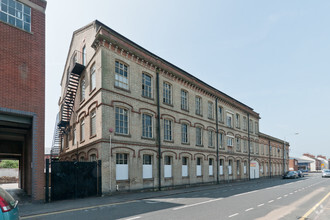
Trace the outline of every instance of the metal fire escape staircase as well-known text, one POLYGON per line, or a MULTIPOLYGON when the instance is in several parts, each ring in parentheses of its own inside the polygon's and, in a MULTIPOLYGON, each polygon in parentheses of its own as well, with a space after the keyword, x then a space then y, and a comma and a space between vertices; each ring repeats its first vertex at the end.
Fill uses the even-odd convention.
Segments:
POLYGON ((69 125, 70 119, 73 111, 75 98, 76 96, 79 84, 80 77, 85 68, 85 54, 82 53, 78 51, 75 51, 71 57, 70 61, 70 65, 68 69, 66 86, 63 98, 63 101, 61 105, 60 116, 60 120, 58 124, 59 129, 63 133, 68 125, 69 125))

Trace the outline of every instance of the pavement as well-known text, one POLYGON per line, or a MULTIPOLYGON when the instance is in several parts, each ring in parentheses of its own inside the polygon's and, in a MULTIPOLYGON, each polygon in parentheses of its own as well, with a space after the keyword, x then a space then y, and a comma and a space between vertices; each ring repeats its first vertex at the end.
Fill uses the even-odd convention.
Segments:
MULTIPOLYGON (((0 185, 1 187, 6 188, 8 192, 12 194, 15 199, 19 200, 19 204, 20 216, 24 218, 25 217, 47 213, 62 212, 66 210, 79 210, 84 208, 102 205, 109 205, 119 203, 123 203, 138 200, 149 199, 157 197, 163 197, 172 195, 188 193, 209 190, 222 188, 229 187, 246 184, 246 180, 241 182, 238 182, 214 184, 209 185, 195 186, 184 188, 168 190, 157 191, 137 192, 122 192, 100 197, 90 197, 81 199, 69 200, 56 201, 48 203, 32 203, 31 198, 24 193, 21 189, 10 189, 10 186, 3 186, 7 184, 0 185)), ((274 177, 271 179, 264 179, 250 180, 249 182, 259 183, 267 181, 268 182, 275 181, 279 179, 279 177, 274 177)))

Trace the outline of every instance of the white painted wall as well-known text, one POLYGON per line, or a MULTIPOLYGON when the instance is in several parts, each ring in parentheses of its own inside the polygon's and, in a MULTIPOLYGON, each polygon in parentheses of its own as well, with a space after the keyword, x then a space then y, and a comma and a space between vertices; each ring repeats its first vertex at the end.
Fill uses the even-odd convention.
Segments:
POLYGON ((0 177, 6 176, 7 177, 14 177, 18 178, 18 168, 0 168, 0 177))

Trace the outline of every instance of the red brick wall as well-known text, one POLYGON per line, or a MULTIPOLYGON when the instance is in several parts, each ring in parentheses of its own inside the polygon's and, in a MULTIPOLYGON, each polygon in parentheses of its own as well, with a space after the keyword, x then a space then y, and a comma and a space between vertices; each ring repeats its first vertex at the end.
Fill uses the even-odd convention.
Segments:
POLYGON ((289 170, 292 170, 297 171, 298 169, 298 161, 295 159, 290 159, 289 162, 289 170))
MULTIPOLYGON (((45 106, 45 13, 31 7, 31 33, 27 32, 4 23, 0 21, 0 107, 28 112, 36 114, 36 124, 34 136, 34 147, 36 148, 34 174, 35 178, 32 181, 34 191, 32 196, 34 200, 39 200, 44 198, 43 186, 44 186, 43 164, 44 146, 44 128, 45 106)), ((33 0, 38 6, 46 7, 46 2, 39 0, 33 0)))

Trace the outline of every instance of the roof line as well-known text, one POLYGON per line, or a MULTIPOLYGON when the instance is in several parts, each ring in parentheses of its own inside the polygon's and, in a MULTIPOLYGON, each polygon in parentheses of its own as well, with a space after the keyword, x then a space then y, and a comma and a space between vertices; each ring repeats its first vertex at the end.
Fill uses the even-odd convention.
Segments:
MULTIPOLYGON (((152 56, 168 65, 169 65, 180 71, 197 81, 213 90, 214 90, 224 96, 235 101, 239 104, 242 105, 247 108, 259 115, 259 113, 255 112, 254 109, 241 102, 221 91, 208 84, 194 76, 184 70, 169 62, 151 52, 137 44, 136 43, 117 32, 101 22, 97 20, 96 19, 93 23, 95 22, 97 24, 104 27, 110 31, 111 32, 123 39, 134 46, 148 53, 152 56)), ((77 30, 78 31, 79 31, 84 28, 87 26, 84 27, 77 30)), ((76 32, 75 30, 74 34, 76 32)))

